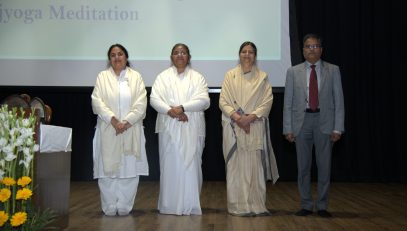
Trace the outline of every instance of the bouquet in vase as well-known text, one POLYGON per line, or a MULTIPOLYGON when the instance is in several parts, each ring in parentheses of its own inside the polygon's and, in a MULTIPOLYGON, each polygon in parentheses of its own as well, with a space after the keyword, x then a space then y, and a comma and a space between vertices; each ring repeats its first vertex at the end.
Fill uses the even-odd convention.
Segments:
POLYGON ((55 220, 56 216, 54 212, 49 209, 47 209, 42 212, 35 210, 33 202, 34 180, 34 155, 39 151, 39 146, 36 142, 35 137, 35 129, 38 123, 37 118, 33 113, 29 112, 29 114, 25 115, 26 111, 21 108, 12 108, 10 111, 7 105, 0 106, 0 230, 20 231, 29 230, 42 230, 55 220))

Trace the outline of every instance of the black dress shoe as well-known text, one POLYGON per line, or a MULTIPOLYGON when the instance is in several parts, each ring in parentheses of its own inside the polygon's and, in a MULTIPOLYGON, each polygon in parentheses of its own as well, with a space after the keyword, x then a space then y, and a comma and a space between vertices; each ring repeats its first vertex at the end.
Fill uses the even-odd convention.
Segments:
POLYGON ((272 215, 271 212, 268 211, 264 212, 255 214, 255 216, 259 217, 264 216, 271 216, 272 215))
POLYGON ((318 210, 317 214, 319 214, 317 215, 324 218, 328 218, 332 217, 331 213, 330 213, 326 210, 318 210))
POLYGON ((302 209, 295 213, 296 216, 307 216, 312 214, 313 212, 309 210, 305 209, 302 209))

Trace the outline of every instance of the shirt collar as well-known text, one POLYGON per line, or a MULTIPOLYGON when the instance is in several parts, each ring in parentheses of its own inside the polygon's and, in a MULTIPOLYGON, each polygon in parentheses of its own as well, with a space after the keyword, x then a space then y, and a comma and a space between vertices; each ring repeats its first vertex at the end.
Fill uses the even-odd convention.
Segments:
MULTIPOLYGON (((321 60, 319 60, 314 64, 316 67, 316 68, 320 67, 321 63, 321 60)), ((306 67, 308 68, 312 68, 309 66, 313 65, 307 61, 306 62, 306 67)))

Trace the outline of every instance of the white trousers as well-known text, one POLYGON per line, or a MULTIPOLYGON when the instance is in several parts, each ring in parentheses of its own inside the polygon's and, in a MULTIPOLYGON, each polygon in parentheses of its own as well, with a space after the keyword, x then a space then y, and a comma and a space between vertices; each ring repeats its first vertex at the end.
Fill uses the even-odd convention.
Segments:
POLYGON ((133 208, 139 182, 139 176, 135 177, 129 178, 99 178, 98 183, 100 191, 101 199, 101 204, 103 212, 107 215, 114 215, 118 210, 122 213, 129 213, 133 208))

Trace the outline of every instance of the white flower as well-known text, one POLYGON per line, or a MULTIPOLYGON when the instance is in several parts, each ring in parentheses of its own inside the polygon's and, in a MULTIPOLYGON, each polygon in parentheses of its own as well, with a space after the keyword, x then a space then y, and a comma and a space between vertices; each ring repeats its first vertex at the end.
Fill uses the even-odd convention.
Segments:
POLYGON ((9 132, 10 136, 14 136, 14 135, 16 132, 16 128, 12 128, 9 132))
POLYGON ((3 122, 4 129, 5 128, 9 128, 9 121, 7 120, 3 122))
POLYGON ((30 120, 26 118, 25 117, 22 121, 23 128, 24 127, 29 127, 30 124, 30 120))
POLYGON ((21 116, 24 112, 23 110, 14 108, 11 110, 6 106, 4 105, 0 107, 0 180, 3 176, 7 176, 11 173, 13 174, 23 172, 26 174, 30 175, 30 168, 33 162, 35 152, 38 151, 39 147, 35 142, 34 138, 35 132, 35 124, 36 118, 32 113, 27 119, 21 116))
POLYGON ((12 153, 13 152, 9 152, 7 153, 6 154, 6 155, 4 159, 7 161, 14 161, 12 160, 16 159, 17 156, 12 153))
POLYGON ((23 151, 24 155, 26 156, 30 154, 30 149, 28 147, 24 147, 22 151, 23 151))
POLYGON ((17 138, 15 142, 15 146, 18 147, 23 145, 24 143, 24 141, 22 137, 21 136, 17 138))
POLYGON ((33 139, 31 138, 33 137, 29 137, 26 141, 26 145, 28 146, 32 146, 34 143, 33 139))
POLYGON ((21 128, 20 130, 21 136, 25 138, 30 137, 32 137, 34 133, 32 129, 30 128, 21 128))
POLYGON ((7 143, 7 140, 5 138, 1 137, 0 140, 0 148, 4 147, 7 143))
POLYGON ((7 145, 2 148, 2 150, 4 153, 8 153, 13 152, 13 148, 14 149, 12 145, 9 144, 7 145))
POLYGON ((22 163, 27 170, 30 166, 30 161, 22 160, 19 161, 20 166, 22 163))
POLYGON ((30 154, 25 156, 25 162, 26 160, 29 164, 33 159, 34 157, 35 156, 30 154))

